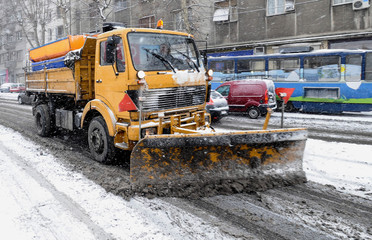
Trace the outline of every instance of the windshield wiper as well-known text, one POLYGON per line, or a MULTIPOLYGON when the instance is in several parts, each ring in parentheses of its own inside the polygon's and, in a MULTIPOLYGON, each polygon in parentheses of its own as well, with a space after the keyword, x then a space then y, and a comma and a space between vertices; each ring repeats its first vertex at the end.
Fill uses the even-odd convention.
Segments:
POLYGON ((192 67, 194 66, 197 71, 200 72, 200 71, 196 63, 187 55, 177 50, 175 50, 175 51, 183 56, 188 60, 190 61, 186 61, 191 68, 194 68, 192 67), (190 64, 191 61, 193 65, 193 66, 190 64))
POLYGON ((176 73, 176 69, 173 66, 170 61, 166 59, 162 56, 149 50, 150 49, 143 48, 144 50, 154 56, 160 60, 161 60, 165 67, 167 67, 166 64, 168 64, 170 68, 171 68, 174 73, 176 73))

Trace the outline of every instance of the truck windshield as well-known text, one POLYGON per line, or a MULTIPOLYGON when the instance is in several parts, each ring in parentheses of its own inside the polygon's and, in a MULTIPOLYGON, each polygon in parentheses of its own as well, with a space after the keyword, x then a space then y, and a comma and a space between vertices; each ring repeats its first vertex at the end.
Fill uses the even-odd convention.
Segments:
POLYGON ((148 33, 142 33, 134 32, 128 34, 128 39, 133 65, 136 70, 150 71, 179 70, 190 70, 199 71, 200 66, 199 59, 199 55, 195 46, 193 39, 186 36, 168 34, 148 33))

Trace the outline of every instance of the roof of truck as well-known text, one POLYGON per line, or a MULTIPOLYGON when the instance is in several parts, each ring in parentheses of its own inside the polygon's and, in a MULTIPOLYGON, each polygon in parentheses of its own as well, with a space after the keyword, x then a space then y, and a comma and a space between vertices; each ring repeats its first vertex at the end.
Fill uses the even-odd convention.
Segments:
POLYGON ((188 36, 193 37, 193 35, 187 33, 175 31, 161 29, 143 28, 119 28, 114 30, 99 34, 98 37, 98 38, 112 36, 110 35, 117 34, 126 34, 130 32, 143 32, 156 33, 171 34, 188 36))

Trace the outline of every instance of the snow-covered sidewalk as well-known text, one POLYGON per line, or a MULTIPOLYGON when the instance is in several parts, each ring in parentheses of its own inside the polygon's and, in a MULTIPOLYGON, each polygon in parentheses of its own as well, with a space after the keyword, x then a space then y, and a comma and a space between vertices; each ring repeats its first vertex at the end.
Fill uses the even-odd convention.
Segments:
POLYGON ((72 173, 60 164, 49 154, 31 142, 24 139, 20 134, 0 125, 0 186, 2 190, 0 194, 0 223, 2 227, 2 235, 15 239, 104 239, 230 239, 217 228, 206 223, 197 217, 190 214, 159 199, 150 200, 145 198, 136 197, 128 201, 107 192, 102 188, 78 173, 72 173))

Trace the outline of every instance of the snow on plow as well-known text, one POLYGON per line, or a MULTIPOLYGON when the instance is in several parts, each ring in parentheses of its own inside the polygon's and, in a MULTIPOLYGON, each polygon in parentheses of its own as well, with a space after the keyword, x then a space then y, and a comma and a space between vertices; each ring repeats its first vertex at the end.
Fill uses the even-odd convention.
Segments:
POLYGON ((290 185, 306 181, 306 177, 302 167, 302 161, 308 132, 304 129, 281 129, 279 130, 265 130, 223 133, 209 133, 166 135, 154 135, 145 137, 135 147, 132 152, 130 162, 130 173, 132 182, 136 187, 163 186, 171 187, 175 186, 180 187, 192 184, 209 184, 239 181, 244 188, 251 190, 263 190, 277 186, 290 185))

